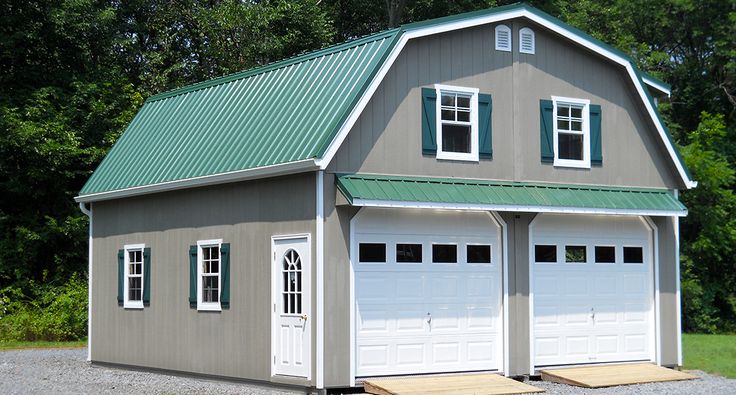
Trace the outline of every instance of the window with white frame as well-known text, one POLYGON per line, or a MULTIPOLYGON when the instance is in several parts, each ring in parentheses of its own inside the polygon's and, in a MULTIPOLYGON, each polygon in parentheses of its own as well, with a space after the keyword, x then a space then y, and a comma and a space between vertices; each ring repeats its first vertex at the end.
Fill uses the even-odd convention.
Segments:
POLYGON ((220 251, 222 240, 207 240, 198 242, 198 267, 197 271, 198 279, 198 283, 197 306, 198 310, 212 310, 217 311, 221 310, 220 298, 221 284, 221 251, 220 251))
POLYGON ((535 54, 535 35, 532 29, 525 27, 519 30, 519 49, 520 53, 531 54, 535 54))
POLYGON ((437 159, 455 160, 478 161, 478 89, 440 85, 436 85, 438 113, 437 122, 437 159))
POLYGON ((135 245, 128 245, 124 246, 125 255, 124 268, 125 277, 124 284, 124 308, 143 308, 143 291, 144 283, 143 279, 144 261, 143 252, 146 245, 140 244, 135 245))
POLYGON ((512 48, 512 39, 511 30, 508 26, 504 25, 499 25, 495 27, 495 49, 499 51, 511 52, 512 48))
POLYGON ((553 96, 554 132, 554 149, 555 155, 554 162, 555 166, 567 167, 590 168, 590 150, 589 101, 582 99, 565 98, 553 96))

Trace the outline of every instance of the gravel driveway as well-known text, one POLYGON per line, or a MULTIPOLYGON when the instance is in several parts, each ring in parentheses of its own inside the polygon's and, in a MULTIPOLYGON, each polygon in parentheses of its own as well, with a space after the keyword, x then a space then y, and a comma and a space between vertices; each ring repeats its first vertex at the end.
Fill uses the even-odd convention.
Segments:
MULTIPOLYGON (((8 351, 0 351, 0 394, 181 394, 280 394, 289 392, 280 392, 254 385, 184 377, 93 366, 86 362, 86 348, 78 349, 43 349, 8 351)), ((736 380, 727 379, 695 371, 700 380, 615 387, 593 390, 539 381, 531 381, 529 384, 545 389, 548 394, 686 394, 705 394, 709 395, 730 394, 736 395, 736 380)))

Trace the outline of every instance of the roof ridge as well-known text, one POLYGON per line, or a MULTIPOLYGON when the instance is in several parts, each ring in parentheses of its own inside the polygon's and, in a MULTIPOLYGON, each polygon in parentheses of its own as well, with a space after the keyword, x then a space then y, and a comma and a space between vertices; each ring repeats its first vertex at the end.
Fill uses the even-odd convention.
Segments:
POLYGON ((390 37, 401 31, 401 28, 394 28, 351 39, 325 47, 311 51, 299 54, 249 69, 239 71, 210 79, 197 82, 153 95, 148 98, 145 102, 152 102, 207 88, 254 76, 294 65, 324 56, 327 56, 371 42, 376 41, 390 37))

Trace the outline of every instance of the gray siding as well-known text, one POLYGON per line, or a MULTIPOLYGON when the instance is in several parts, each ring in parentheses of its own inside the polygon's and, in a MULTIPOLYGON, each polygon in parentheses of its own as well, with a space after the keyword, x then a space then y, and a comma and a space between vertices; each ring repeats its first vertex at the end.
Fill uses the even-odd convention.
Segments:
MULTIPOLYGON (((92 360, 96 361, 267 381, 271 380, 271 258, 271 236, 281 234, 310 233, 314 243, 316 197, 314 173, 187 190, 93 204, 94 240, 92 299, 92 360), (199 240, 219 238, 231 244, 231 307, 221 312, 200 312, 189 307, 189 247, 199 240), (125 244, 144 243, 151 248, 151 304, 143 310, 127 310, 117 305, 117 251, 125 244)), ((312 245, 312 264, 315 249, 312 245)))
POLYGON ((659 275, 660 309, 660 333, 659 344, 661 352, 661 364, 667 366, 678 366, 678 334, 677 327, 678 313, 676 293, 677 287, 676 262, 676 247, 675 222, 674 218, 664 217, 651 217, 658 229, 659 275))
POLYGON ((514 52, 495 52, 493 38, 494 26, 482 26, 411 40, 397 59, 339 150, 331 166, 332 171, 441 176, 526 181, 678 188, 681 182, 650 119, 641 109, 642 104, 623 68, 601 58, 538 26, 531 25, 536 34, 536 55, 518 54, 518 29, 531 24, 517 19, 513 24, 514 52), (493 159, 477 163, 442 161, 421 154, 421 87, 436 83, 472 87, 493 95, 493 159), (603 166, 585 170, 555 167, 540 162, 539 113, 539 100, 553 95, 588 99, 602 106, 603 166))

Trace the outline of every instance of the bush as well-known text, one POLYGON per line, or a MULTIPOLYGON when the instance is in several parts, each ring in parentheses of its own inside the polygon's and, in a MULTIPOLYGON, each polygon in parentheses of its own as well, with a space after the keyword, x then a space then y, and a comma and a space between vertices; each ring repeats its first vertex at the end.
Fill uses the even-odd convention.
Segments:
POLYGON ((34 341, 38 340, 51 341, 62 341, 79 340, 85 338, 87 329, 87 282, 75 273, 66 284, 56 285, 30 283, 30 292, 24 293, 19 287, 8 287, 0 291, 0 341, 34 341))

